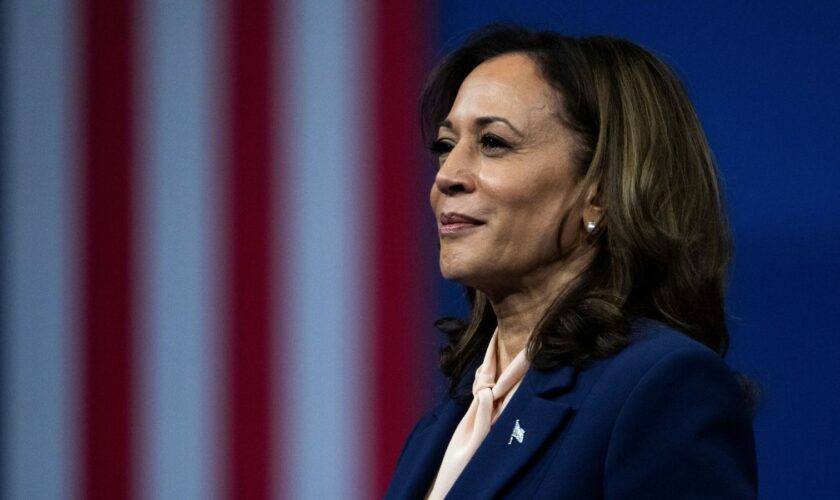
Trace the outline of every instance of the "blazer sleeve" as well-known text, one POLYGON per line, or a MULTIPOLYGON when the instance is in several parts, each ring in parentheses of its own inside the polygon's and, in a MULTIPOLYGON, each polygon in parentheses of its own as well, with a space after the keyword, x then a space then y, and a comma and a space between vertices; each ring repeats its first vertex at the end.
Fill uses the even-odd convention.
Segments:
POLYGON ((615 421, 606 457, 604 473, 604 491, 606 499, 640 499, 663 498, 698 499, 751 499, 757 496, 757 471, 751 417, 738 384, 722 359, 711 351, 700 348, 673 352, 663 357, 642 376, 627 398, 615 421))

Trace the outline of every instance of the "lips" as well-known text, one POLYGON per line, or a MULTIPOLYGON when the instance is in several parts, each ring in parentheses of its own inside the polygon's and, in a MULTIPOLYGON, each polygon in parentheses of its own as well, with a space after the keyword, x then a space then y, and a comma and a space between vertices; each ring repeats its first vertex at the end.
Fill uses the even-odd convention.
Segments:
POLYGON ((439 236, 454 236, 468 232, 486 223, 479 219, 463 214, 452 212, 447 212, 440 215, 439 236))

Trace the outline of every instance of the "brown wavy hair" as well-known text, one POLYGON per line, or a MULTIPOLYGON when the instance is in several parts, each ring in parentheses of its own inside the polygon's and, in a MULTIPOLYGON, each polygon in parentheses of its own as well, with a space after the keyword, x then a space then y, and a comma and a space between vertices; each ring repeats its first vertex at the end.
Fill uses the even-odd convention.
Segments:
MULTIPOLYGON (((525 54, 536 63, 544 80, 558 92, 558 119, 577 135, 576 175, 583 194, 594 188, 605 214, 594 233, 586 238, 596 247, 596 256, 586 270, 558 294, 528 341, 528 355, 533 367, 547 368, 563 364, 583 364, 586 360, 611 356, 628 344, 631 318, 644 317, 664 322, 723 355, 729 346, 723 296, 732 246, 716 167, 701 124, 680 80, 666 63, 632 42, 608 36, 572 37, 553 32, 536 32, 513 26, 491 26, 476 33, 435 67, 423 92, 421 103, 422 130, 427 144, 435 139, 438 126, 450 110, 460 86, 469 73, 483 62, 509 52, 525 54)), ((481 359, 497 322, 487 297, 478 289, 466 289, 473 310, 469 322, 446 317, 436 325, 450 336, 450 343, 441 350, 440 364, 454 394, 463 375, 481 359)))

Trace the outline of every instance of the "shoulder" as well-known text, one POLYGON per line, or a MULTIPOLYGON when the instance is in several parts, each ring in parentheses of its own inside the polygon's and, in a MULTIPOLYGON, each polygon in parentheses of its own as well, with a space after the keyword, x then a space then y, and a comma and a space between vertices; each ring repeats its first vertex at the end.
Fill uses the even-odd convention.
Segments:
POLYGON ((697 413, 702 407, 713 406, 717 410, 726 411, 741 417, 750 414, 740 386, 731 370, 720 355, 704 345, 661 323, 648 320, 640 320, 634 324, 631 344, 611 359, 604 361, 604 365, 596 384, 620 392, 620 403, 617 407, 617 424, 638 409, 642 417, 649 418, 645 409, 667 406, 672 415, 681 411, 697 413))
POLYGON ((573 391, 557 396, 574 408, 574 416, 559 445, 564 452, 555 453, 550 474, 546 474, 540 489, 550 496, 562 489, 575 498, 596 495, 605 498, 755 498, 756 467, 751 416, 735 377, 719 354, 664 324, 647 320, 633 322, 632 342, 613 357, 592 362, 578 369, 573 391))
POLYGON ((738 384, 727 365, 719 354, 682 333, 654 320, 638 319, 633 322, 630 336, 632 341, 624 349, 609 358, 591 361, 580 369, 578 385, 586 395, 587 399, 608 397, 623 400, 629 397, 638 384, 667 384, 673 382, 672 378, 684 372, 694 373, 698 375, 709 372, 717 374, 717 379, 730 391, 739 392, 738 384))
POLYGON ((649 320, 640 320, 635 322, 631 333, 632 341, 626 348, 612 358, 601 361, 602 365, 593 378, 592 393, 616 399, 614 403, 618 420, 638 407, 642 415, 646 414, 645 408, 667 405, 673 417, 680 418, 674 413, 680 410, 697 412, 699 408, 710 406, 749 419, 750 411, 736 377, 721 356, 706 346, 661 323, 649 320), (682 406, 674 406, 673 401, 682 400, 682 406))
POLYGON ((630 335, 631 343, 614 357, 614 362, 643 370, 652 366, 671 356, 699 356, 720 367, 726 366, 721 357, 708 347, 696 341, 684 334, 660 322, 647 319, 638 319, 633 321, 630 335))
MULTIPOLYGON (((590 361, 577 370, 572 390, 563 397, 581 417, 575 426, 578 431, 597 433, 598 439, 590 435, 588 439, 607 444, 608 436, 616 437, 614 431, 628 418, 647 418, 660 407, 660 415, 677 420, 681 419, 680 411, 691 412, 702 406, 711 406, 740 415, 750 415, 736 378, 719 354, 682 333, 654 320, 635 320, 632 326, 630 344, 618 353, 608 358, 590 361), (683 402, 675 407, 670 404, 679 399, 683 402), (668 415, 662 410, 669 405, 668 415)), ((559 378, 559 370, 551 374, 534 378, 552 380, 559 378)))
POLYGON ((647 385, 672 385, 678 382, 675 378, 690 376, 699 378, 711 377, 710 381, 718 384, 717 389, 741 399, 741 389, 733 373, 721 356, 706 346, 692 339, 686 335, 657 321, 643 319, 634 321, 631 332, 631 343, 613 357, 595 362, 590 369, 595 372, 593 383, 610 386, 624 397, 629 397, 630 393, 638 384, 647 385))
POLYGON ((622 387, 620 401, 616 405, 605 463, 607 492, 646 496, 646 483, 677 496, 685 493, 718 495, 725 492, 727 498, 751 498, 755 492, 756 471, 751 416, 736 379, 721 357, 705 346, 659 323, 647 322, 635 326, 632 343, 609 364, 598 383, 622 387))

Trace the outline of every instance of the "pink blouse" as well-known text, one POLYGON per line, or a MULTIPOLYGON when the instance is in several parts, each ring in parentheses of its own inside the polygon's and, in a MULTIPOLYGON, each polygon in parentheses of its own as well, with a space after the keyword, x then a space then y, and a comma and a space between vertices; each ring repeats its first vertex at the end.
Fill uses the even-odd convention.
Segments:
POLYGON ((430 500, 439 500, 444 498, 480 445, 518 387, 529 366, 525 348, 518 353, 507 368, 497 377, 497 358, 498 328, 492 336, 482 364, 476 371, 472 390, 474 398, 470 406, 455 430, 445 453, 437 475, 427 496, 430 500))

